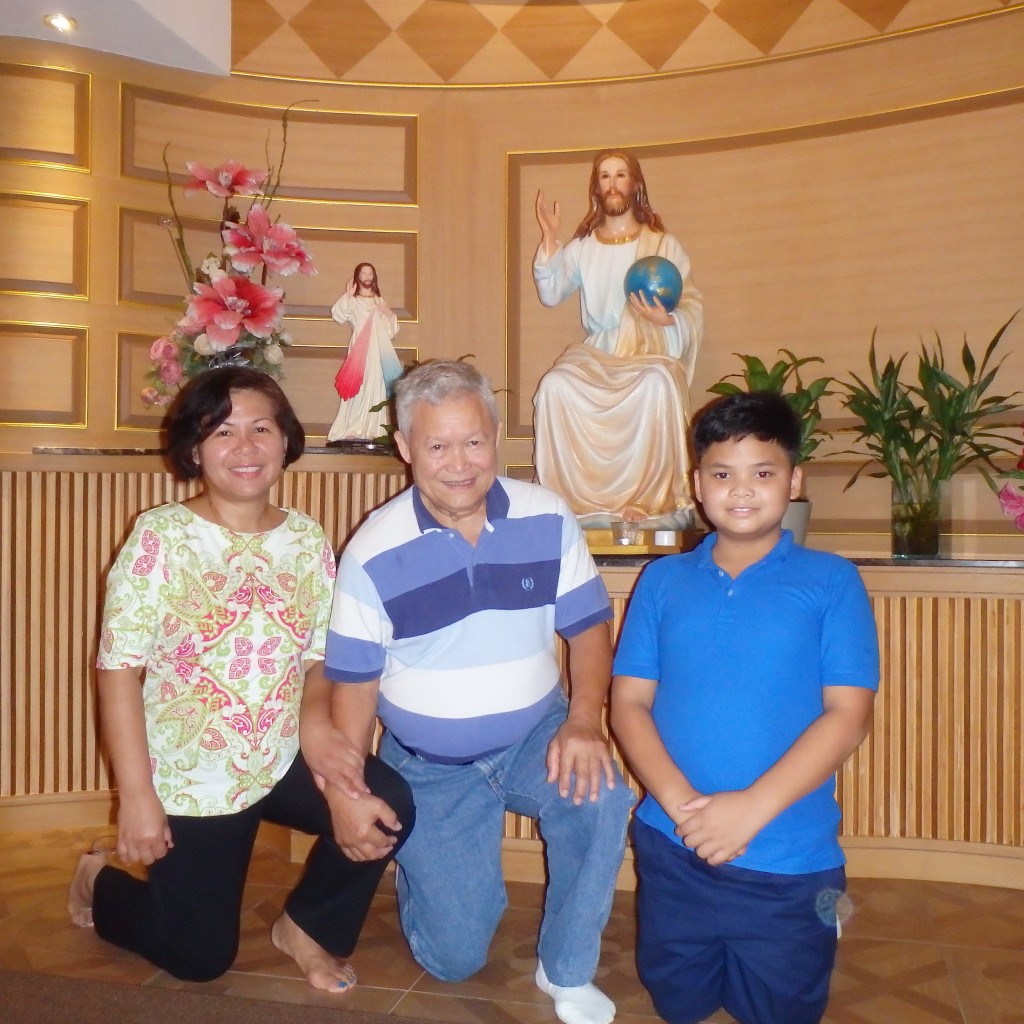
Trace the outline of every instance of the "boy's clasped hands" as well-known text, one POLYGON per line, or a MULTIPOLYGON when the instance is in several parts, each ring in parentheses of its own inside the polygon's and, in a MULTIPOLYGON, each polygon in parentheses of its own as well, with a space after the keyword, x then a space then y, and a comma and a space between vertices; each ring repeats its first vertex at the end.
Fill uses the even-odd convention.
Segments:
POLYGON ((748 790, 726 791, 708 795, 699 794, 678 806, 675 833, 698 856, 710 865, 715 866, 731 861, 745 853, 749 842, 771 818, 762 820, 758 813, 753 795, 748 790))

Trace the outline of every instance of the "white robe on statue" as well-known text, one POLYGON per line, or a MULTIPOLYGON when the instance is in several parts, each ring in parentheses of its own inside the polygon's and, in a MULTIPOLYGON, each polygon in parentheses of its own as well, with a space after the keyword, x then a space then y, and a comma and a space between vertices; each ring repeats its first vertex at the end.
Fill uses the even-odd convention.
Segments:
POLYGON ((329 442, 348 438, 373 440, 384 434, 384 427, 388 420, 388 407, 374 408, 389 399, 392 385, 403 371, 391 341, 398 332, 398 318, 380 298, 346 294, 339 298, 331 310, 333 319, 342 324, 351 323, 352 331, 348 354, 336 380, 336 385, 342 398, 338 412, 327 436, 329 442))
POLYGON ((644 525, 687 525, 692 508, 686 433, 690 412, 689 387, 703 331, 702 296, 691 281, 689 260, 675 237, 643 229, 638 240, 623 244, 604 244, 594 235, 572 240, 546 261, 540 249, 534 262, 534 277, 541 303, 553 307, 579 289, 582 321, 588 336, 584 342, 570 345, 541 380, 535 396, 535 462, 540 483, 562 495, 583 521, 597 525, 619 517, 627 506, 641 510, 651 521, 644 525), (684 288, 670 327, 660 327, 634 317, 623 290, 626 272, 636 259, 655 254, 668 258, 679 268, 684 288))

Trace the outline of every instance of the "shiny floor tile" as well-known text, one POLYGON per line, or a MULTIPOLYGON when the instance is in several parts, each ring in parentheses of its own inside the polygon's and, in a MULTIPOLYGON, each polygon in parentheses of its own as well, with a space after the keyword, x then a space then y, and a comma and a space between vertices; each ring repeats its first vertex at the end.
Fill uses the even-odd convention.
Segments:
MULTIPOLYGON (((488 964, 474 977, 458 984, 443 983, 426 974, 413 960, 400 932, 392 874, 385 875, 353 961, 361 983, 347 995, 316 992, 308 986, 292 961, 273 946, 269 931, 301 869, 277 849, 257 847, 244 897, 240 950, 234 967, 221 979, 200 985, 179 982, 135 956, 104 943, 92 930, 71 927, 65 912, 66 888, 78 854, 94 837, 90 832, 66 831, 0 834, 0 968, 322 1007, 340 1006, 402 1018, 423 1018, 447 1024, 557 1024, 549 999, 534 986, 535 952, 544 889, 536 884, 509 882, 509 907, 495 938, 488 964)), ((825 1024, 1024 1024, 1024 893, 988 887, 877 879, 853 879, 825 1024)), ((601 962, 596 981, 618 1005, 617 1024, 656 1024, 659 1019, 636 974, 633 894, 618 893, 603 939, 601 962)), ((734 1024, 732 1016, 720 1010, 706 1024, 734 1024)))

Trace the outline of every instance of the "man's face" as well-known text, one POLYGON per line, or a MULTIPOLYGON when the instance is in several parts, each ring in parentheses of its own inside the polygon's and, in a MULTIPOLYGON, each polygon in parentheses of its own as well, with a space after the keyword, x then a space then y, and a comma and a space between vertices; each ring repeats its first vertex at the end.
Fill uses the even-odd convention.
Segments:
POLYGON ((455 395, 435 406, 421 400, 413 403, 410 429, 407 437, 398 430, 395 437, 401 455, 410 465, 414 481, 426 506, 442 525, 457 526, 460 521, 482 519, 486 513, 486 497, 497 475, 497 430, 480 395, 467 392, 455 395))
POLYGON ((369 266, 365 266, 360 269, 357 283, 365 290, 372 290, 375 274, 373 268, 369 266))
POLYGON ((610 157, 601 162, 598 169, 598 191, 602 208, 606 216, 618 216, 625 213, 631 208, 635 192, 635 185, 625 161, 618 157, 610 157))

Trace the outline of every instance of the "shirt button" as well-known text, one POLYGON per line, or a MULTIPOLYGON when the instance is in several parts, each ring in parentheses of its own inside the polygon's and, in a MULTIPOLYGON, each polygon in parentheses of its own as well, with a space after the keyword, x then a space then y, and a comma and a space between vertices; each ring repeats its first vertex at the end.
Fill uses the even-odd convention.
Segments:
POLYGON ((734 590, 730 589, 726 591, 727 596, 733 596, 733 591, 734 590))

